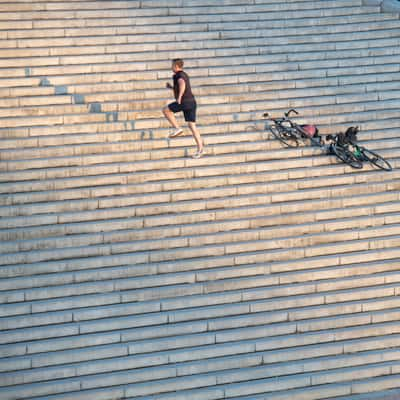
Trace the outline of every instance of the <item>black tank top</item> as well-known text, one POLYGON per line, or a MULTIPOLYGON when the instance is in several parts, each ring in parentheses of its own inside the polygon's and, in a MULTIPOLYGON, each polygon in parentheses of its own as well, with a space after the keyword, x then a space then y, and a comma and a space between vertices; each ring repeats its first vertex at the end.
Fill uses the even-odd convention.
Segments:
POLYGON ((195 100, 194 96, 191 89, 190 80, 188 75, 183 71, 178 71, 173 77, 175 99, 177 99, 179 94, 179 87, 178 80, 182 78, 185 82, 186 87, 182 97, 181 103, 193 103, 195 100))

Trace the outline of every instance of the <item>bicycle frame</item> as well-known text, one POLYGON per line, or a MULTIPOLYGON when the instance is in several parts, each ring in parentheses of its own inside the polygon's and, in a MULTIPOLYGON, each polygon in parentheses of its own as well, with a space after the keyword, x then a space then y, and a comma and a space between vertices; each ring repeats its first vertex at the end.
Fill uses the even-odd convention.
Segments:
POLYGON ((284 117, 276 118, 271 118, 268 113, 264 113, 263 116, 274 123, 276 127, 281 128, 281 132, 278 135, 274 133, 273 129, 270 129, 276 138, 288 146, 294 147, 287 142, 291 141, 294 142, 297 147, 300 140, 304 143, 309 141, 316 146, 323 147, 324 143, 316 140, 312 137, 308 136, 307 134, 300 125, 290 119, 290 114, 293 113, 297 115, 299 114, 295 109, 291 109, 284 113, 284 117), (286 140, 282 140, 282 137, 278 137, 284 135, 286 140))
POLYGON ((385 159, 381 156, 363 146, 361 146, 353 142, 349 142, 353 148, 353 153, 358 160, 362 162, 369 162, 373 165, 379 168, 387 171, 391 171, 392 167, 390 163, 385 159))
POLYGON ((296 130, 301 127, 289 118, 291 112, 296 113, 294 114, 298 115, 298 112, 294 109, 290 109, 289 111, 284 113, 284 117, 276 118, 272 118, 270 117, 268 112, 264 113, 263 116, 268 119, 272 121, 276 124, 283 126, 285 122, 289 124, 289 126, 285 126, 285 128, 292 128, 296 130))
POLYGON ((328 134, 327 139, 333 142, 327 148, 329 154, 333 154, 345 163, 356 169, 360 169, 363 167, 363 163, 361 159, 357 157, 349 147, 350 143, 339 143, 339 135, 332 136, 328 134))

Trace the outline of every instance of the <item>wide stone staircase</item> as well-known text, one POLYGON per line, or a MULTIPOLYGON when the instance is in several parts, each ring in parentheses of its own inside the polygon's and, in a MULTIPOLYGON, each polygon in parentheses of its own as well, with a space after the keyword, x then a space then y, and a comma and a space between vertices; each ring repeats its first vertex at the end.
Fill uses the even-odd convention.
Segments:
POLYGON ((400 169, 400 14, 383 12, 379 4, 365 4, 360 0, 266 0, 18 1, 0 0, 0 399, 155 400, 219 400, 400 399, 400 169), (278 116, 291 107, 300 111, 298 121, 317 124, 322 134, 335 133, 355 124, 361 127, 360 143, 388 158, 394 169, 389 173, 367 165, 355 171, 317 147, 285 148, 269 134, 263 112, 278 116), (206 144, 207 156, 196 161, 189 156, 196 150, 191 135, 167 141, 170 130, 160 111, 172 98, 164 84, 171 79, 170 60, 183 57, 198 103, 198 126, 206 144))

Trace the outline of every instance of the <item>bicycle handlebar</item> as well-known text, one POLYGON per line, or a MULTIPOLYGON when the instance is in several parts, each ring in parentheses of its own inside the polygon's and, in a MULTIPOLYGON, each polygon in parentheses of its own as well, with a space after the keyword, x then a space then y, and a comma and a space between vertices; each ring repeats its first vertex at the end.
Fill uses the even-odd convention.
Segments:
POLYGON ((284 116, 289 117, 290 113, 292 112, 296 114, 296 115, 300 114, 294 109, 290 109, 289 111, 284 114, 286 115, 284 116))
MULTIPOLYGON (((285 117, 289 119, 290 113, 293 113, 297 115, 300 114, 294 109, 290 109, 289 111, 284 113, 285 117)), ((264 118, 269 118, 270 116, 271 115, 267 112, 266 111, 263 115, 264 118)))

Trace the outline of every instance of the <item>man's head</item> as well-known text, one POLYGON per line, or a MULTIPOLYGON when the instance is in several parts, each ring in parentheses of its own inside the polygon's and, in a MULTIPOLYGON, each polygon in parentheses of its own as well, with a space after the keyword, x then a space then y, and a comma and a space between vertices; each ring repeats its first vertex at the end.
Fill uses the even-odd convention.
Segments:
POLYGON ((172 60, 172 69, 174 73, 175 73, 182 70, 183 69, 184 61, 181 59, 177 58, 172 60))

